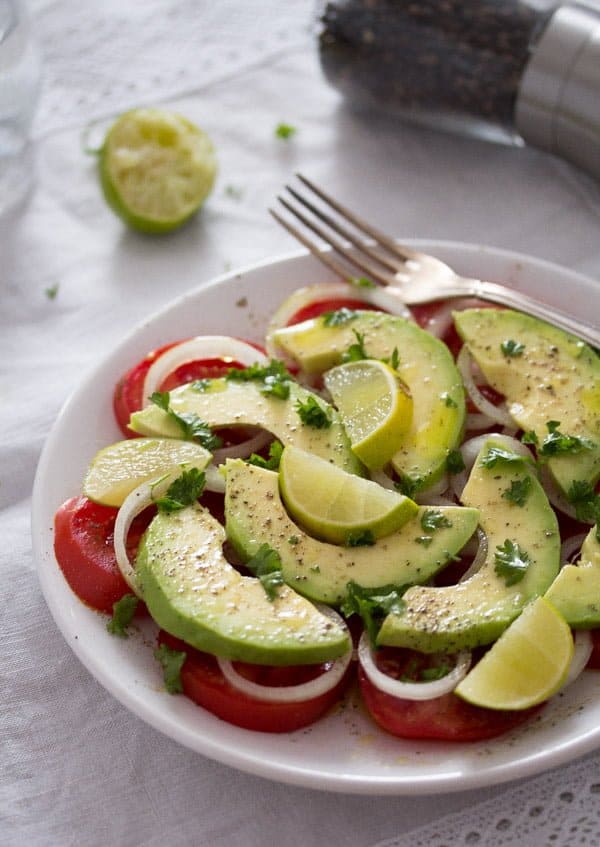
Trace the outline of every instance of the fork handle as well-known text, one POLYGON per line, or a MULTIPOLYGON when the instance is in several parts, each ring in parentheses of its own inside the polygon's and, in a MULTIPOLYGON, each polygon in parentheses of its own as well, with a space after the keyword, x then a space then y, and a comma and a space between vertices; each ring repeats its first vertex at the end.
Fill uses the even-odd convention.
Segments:
MULTIPOLYGON (((492 282, 473 279, 463 281, 469 283, 470 288, 469 292, 472 296, 526 313, 558 327, 585 341, 594 348, 600 348, 600 332, 592 326, 581 321, 553 307, 552 308, 522 293, 516 292, 492 282)), ((464 285, 451 294, 444 290, 444 295, 457 297, 466 295, 464 285)))

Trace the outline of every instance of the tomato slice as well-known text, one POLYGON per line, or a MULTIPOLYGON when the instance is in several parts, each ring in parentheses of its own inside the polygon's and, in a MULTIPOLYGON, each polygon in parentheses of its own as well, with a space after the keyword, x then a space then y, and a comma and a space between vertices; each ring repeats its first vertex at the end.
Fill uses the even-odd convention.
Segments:
MULTIPOLYGON (((464 701, 452 692, 437 698, 421 701, 398 698, 380 690, 373 684, 359 665, 358 675, 361 692, 365 703, 374 720, 390 734, 403 738, 465 742, 484 740, 498 736, 523 723, 540 710, 541 706, 521 711, 499 711, 475 706, 464 701)), ((411 650, 384 648, 377 652, 376 660, 379 667, 391 676, 401 677, 407 667, 421 664, 424 655, 411 650)))
MULTIPOLYGON (((237 726, 252 730, 273 733, 289 732, 308 726, 320 718, 341 696, 349 678, 348 672, 339 684, 323 695, 296 703, 265 702, 247 695, 230 685, 221 672, 214 656, 197 650, 161 630, 158 637, 159 644, 165 644, 172 649, 184 651, 187 655, 181 671, 181 678, 184 694, 197 704, 221 719, 237 726)), ((322 665, 275 667, 235 662, 237 671, 256 683, 272 686, 280 686, 300 684, 324 671, 326 666, 322 665)))
MULTIPOLYGON (((97 504, 82 495, 66 501, 56 512, 54 524, 54 548, 57 561, 71 589, 83 602, 97 610, 111 614, 113 610, 113 604, 132 591, 118 568, 114 551, 114 527, 118 509, 97 504)), ((151 515, 147 510, 133 521, 127 540, 127 550, 131 559, 135 556, 140 539, 149 522, 151 515)))
POLYGON ((339 310, 343 308, 358 310, 368 310, 383 311, 378 307, 357 298, 330 298, 311 303, 295 312, 285 325, 290 326, 317 317, 326 312, 339 310))
MULTIPOLYGON (((113 395, 113 410, 120 429, 126 437, 135 437, 140 435, 129 429, 128 425, 131 414, 143 407, 143 387, 146 376, 152 364, 160 355, 181 342, 177 341, 158 348, 150 353, 122 376, 117 383, 113 395)), ((185 363, 168 376, 161 386, 161 390, 165 391, 194 380, 223 377, 232 368, 243 368, 242 363, 227 361, 217 357, 185 363)), ((262 353, 264 348, 246 341, 262 353)))

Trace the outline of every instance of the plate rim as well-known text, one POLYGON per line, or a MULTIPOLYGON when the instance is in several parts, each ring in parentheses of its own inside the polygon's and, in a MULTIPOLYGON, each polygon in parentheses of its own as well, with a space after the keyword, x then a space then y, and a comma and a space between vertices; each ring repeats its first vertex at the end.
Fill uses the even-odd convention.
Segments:
MULTIPOLYGON (((480 788, 526 777, 571 761, 600 747, 600 727, 566 743, 558 744, 553 751, 537 750, 520 762, 509 761, 486 768, 483 762, 469 774, 453 775, 424 774, 422 765, 413 776, 362 776, 357 774, 327 775, 313 768, 266 760, 244 751, 227 749, 211 738, 191 737, 172 716, 158 715, 142 689, 117 690, 103 664, 76 636, 51 596, 49 564, 57 569, 53 554, 44 548, 42 540, 45 536, 43 490, 44 479, 63 425, 84 389, 106 365, 108 360, 134 342, 138 336, 207 291, 242 278, 248 274, 298 261, 317 261, 303 248, 251 263, 219 275, 166 302, 147 317, 130 328, 113 349, 84 374, 64 403, 45 441, 37 466, 32 493, 31 520, 33 551, 37 573, 45 601, 59 630, 79 660, 107 691, 135 715, 160 732, 189 749, 244 772, 298 786, 326 791, 367 795, 428 795, 480 788)), ((598 284, 590 277, 548 261, 524 253, 467 242, 431 239, 402 239, 403 243, 424 251, 457 252, 477 260, 484 256, 550 272, 592 289, 598 284)), ((325 281, 336 278, 324 272, 325 281)))

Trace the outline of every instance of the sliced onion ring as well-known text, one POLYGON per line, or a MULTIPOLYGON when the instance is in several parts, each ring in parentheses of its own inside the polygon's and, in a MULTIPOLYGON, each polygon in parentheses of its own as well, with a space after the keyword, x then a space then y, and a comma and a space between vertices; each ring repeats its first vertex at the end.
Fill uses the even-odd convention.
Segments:
POLYGON ((550 473, 546 465, 541 465, 540 470, 540 480, 548 499, 554 508, 560 511, 570 517, 576 520, 576 511, 574 507, 566 498, 559 489, 556 483, 550 473))
POLYGON ((586 667, 593 649, 593 641, 589 630, 576 630, 574 633, 574 651, 566 679, 562 687, 566 687, 576 680, 586 667))
POLYGON ((442 678, 426 682, 404 682, 392 678, 381 671, 377 666, 367 632, 364 631, 359 642, 358 653, 358 658, 362 668, 369 680, 378 690, 397 698, 411 700, 428 700, 437 698, 451 692, 467 674, 471 663, 471 651, 463 651, 457 654, 455 667, 442 678))
POLYGON ((181 468, 177 467, 160 477, 142 483, 138 486, 126 497, 117 514, 114 530, 114 548, 117 564, 123 577, 131 589, 138 597, 143 598, 136 572, 127 554, 126 541, 133 520, 149 506, 153 505, 166 491, 175 478, 181 473, 181 468))
MULTIPOLYGON (((264 686, 249 680, 237 672, 232 662, 221 657, 216 657, 220 669, 227 681, 242 694, 266 702, 292 703, 310 700, 326 694, 340 682, 344 675, 352 658, 352 649, 349 649, 344 655, 333 662, 328 670, 313 679, 297 685, 285 686, 264 686)), ((333 619, 345 628, 346 624, 336 612, 328 607, 318 604, 318 608, 324 614, 333 619)))
POLYGON ((143 388, 144 405, 148 405, 150 396, 159 389, 166 378, 181 366, 188 363, 205 359, 222 359, 248 366, 257 363, 266 364, 268 360, 262 352, 244 341, 228 336, 198 336, 175 345, 164 352, 153 362, 146 375, 143 388))
POLYGON ((561 564, 567 564, 571 561, 573 554, 579 551, 586 537, 587 533, 580 533, 567 537, 561 544, 561 564))
POLYGON ((471 371, 473 359, 465 344, 463 346, 458 355, 456 363, 464 382, 465 388, 470 398, 478 410, 487 415, 496 423, 510 427, 514 426, 514 421, 506 408, 505 403, 501 406, 496 406, 484 396, 477 386, 473 377, 472 370, 471 371))
POLYGON ((263 448, 273 440, 273 435, 264 429, 259 429, 255 434, 238 444, 216 449, 213 453, 213 460, 216 465, 224 463, 227 458, 246 458, 253 453, 256 453, 263 448))

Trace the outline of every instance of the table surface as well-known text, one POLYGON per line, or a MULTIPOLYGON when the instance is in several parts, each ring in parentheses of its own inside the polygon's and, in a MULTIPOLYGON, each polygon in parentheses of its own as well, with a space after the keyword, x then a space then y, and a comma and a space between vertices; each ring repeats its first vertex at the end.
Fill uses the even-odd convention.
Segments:
POLYGON ((319 67, 312 28, 313 2, 166 0, 94 3, 89 0, 31 0, 29 6, 44 67, 43 89, 33 128, 37 180, 27 203, 0 222, 0 386, 6 409, 0 439, 1 637, 2 768, 0 772, 0 843, 8 845, 219 845, 253 847, 285 838, 290 847, 342 843, 351 847, 388 845, 499 844, 598 843, 598 752, 553 772, 510 784, 431 797, 379 798, 323 793, 247 775, 185 749, 155 731, 115 701, 77 661, 50 616, 37 581, 29 527, 31 489, 40 452, 60 408, 84 376, 137 323, 177 295, 229 270, 292 251, 296 246, 266 213, 276 194, 297 169, 307 173, 382 228, 398 236, 474 242, 529 254, 600 278, 600 184, 566 164, 535 150, 466 139, 355 113, 325 81, 319 67), (84 135, 92 146, 116 114, 137 105, 171 106, 202 126, 214 140, 219 156, 219 179, 205 208, 186 228, 166 238, 148 238, 128 231, 108 209, 99 190, 94 158, 84 152, 84 135), (281 121, 297 128, 293 138, 282 142, 273 131, 281 121))

